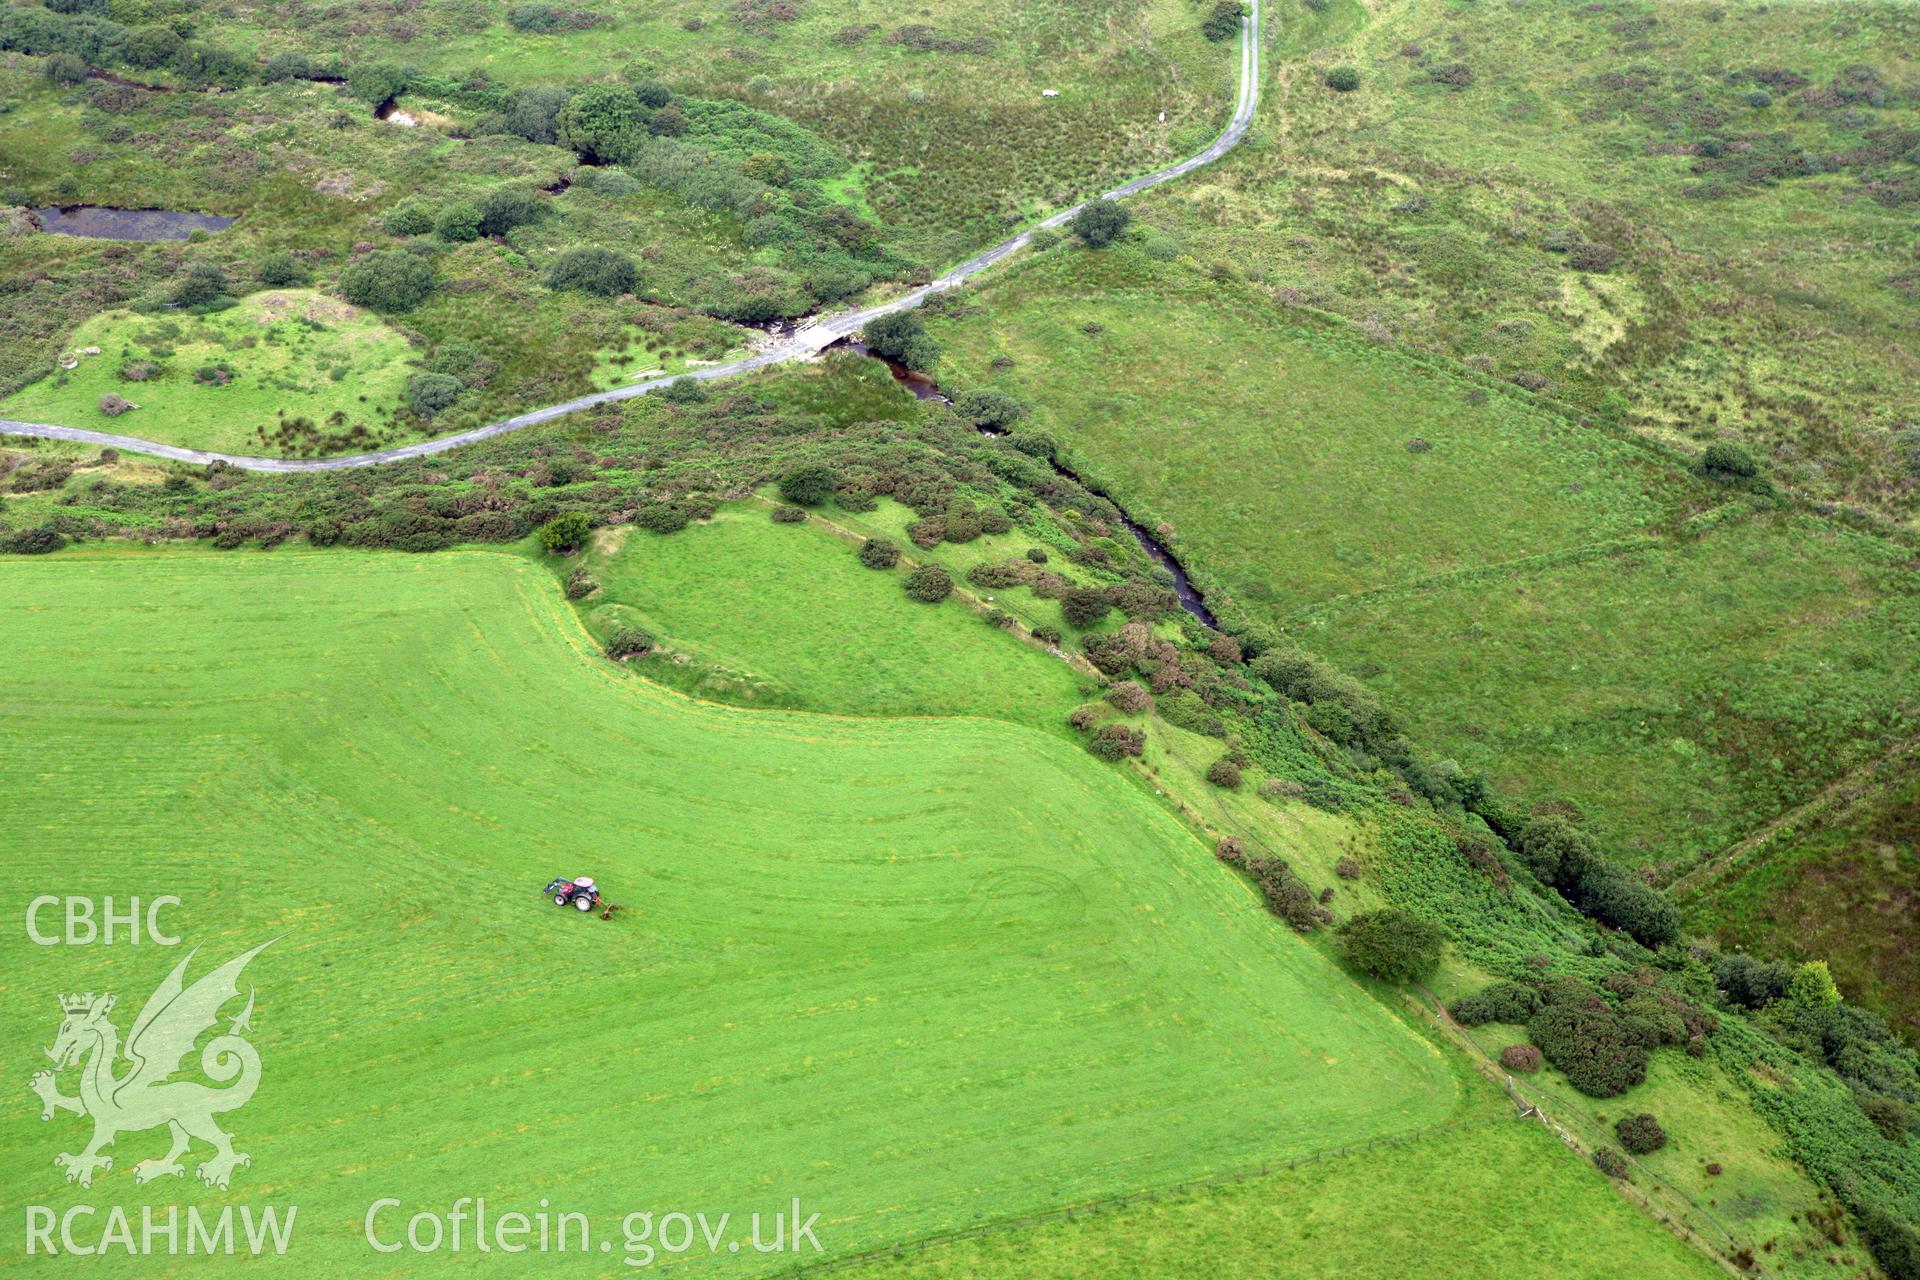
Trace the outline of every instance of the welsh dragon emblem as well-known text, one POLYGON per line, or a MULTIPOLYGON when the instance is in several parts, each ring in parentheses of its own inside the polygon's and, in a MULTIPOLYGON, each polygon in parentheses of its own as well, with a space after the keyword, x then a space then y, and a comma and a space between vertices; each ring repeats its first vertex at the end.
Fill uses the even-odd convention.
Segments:
POLYGON ((42 1120, 51 1120, 57 1110, 89 1116, 95 1125, 92 1139, 79 1155, 60 1153, 53 1162, 66 1171, 66 1181, 89 1187, 96 1171, 111 1171, 113 1159, 100 1153, 121 1134, 167 1125, 172 1147, 163 1158, 144 1160, 133 1166, 136 1183, 185 1174, 181 1161, 195 1138, 214 1147, 214 1154, 198 1163, 197 1174, 208 1185, 227 1188, 234 1168, 251 1164, 250 1157, 233 1149, 232 1138, 214 1118, 243 1106, 253 1096, 260 1078, 260 1056, 241 1033, 249 1030, 254 998, 250 987, 246 1007, 200 1050, 200 1069, 223 1088, 175 1077, 200 1036, 218 1022, 221 1009, 239 996, 238 979, 245 968, 271 941, 242 954, 188 986, 183 980, 193 952, 180 962, 143 1005, 122 1048, 118 1030, 108 1018, 115 1005, 114 995, 68 995, 60 998, 64 1018, 54 1045, 46 1051, 56 1067, 36 1074, 30 1084, 43 1103, 42 1120), (79 1065, 78 1097, 60 1094, 55 1074, 79 1065), (115 1066, 122 1053, 131 1068, 116 1076, 115 1066))

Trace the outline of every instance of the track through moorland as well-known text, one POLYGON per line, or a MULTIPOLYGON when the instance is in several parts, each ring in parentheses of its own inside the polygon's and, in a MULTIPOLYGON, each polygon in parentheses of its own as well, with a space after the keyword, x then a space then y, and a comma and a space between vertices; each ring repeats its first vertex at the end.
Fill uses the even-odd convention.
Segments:
MULTIPOLYGON (((0 419, 0 433, 92 443, 194 464, 223 463, 243 470, 267 472, 308 472, 352 469, 438 454, 608 403, 637 397, 684 380, 711 381, 813 356, 832 344, 852 336, 877 317, 917 307, 930 296, 953 289, 1028 244, 1034 230, 1064 226, 1083 205, 1058 212, 1035 226, 960 263, 925 286, 885 303, 820 318, 777 345, 735 361, 592 394, 532 410, 459 433, 378 451, 320 459, 283 459, 227 454, 181 447, 131 436, 76 427, 0 419)), ((1250 13, 1242 19, 1240 80, 1234 113, 1225 129, 1209 146, 1192 157, 1122 185, 1100 198, 1124 199, 1209 164, 1231 151, 1243 139, 1257 107, 1259 67, 1259 0, 1249 0, 1250 13)))

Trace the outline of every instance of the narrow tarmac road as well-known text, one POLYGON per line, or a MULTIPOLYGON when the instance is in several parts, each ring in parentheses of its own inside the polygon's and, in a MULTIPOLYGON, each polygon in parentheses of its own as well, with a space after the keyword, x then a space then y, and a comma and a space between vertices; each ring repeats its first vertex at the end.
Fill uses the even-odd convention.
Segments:
MULTIPOLYGON (((823 317, 775 347, 735 361, 591 394, 529 411, 467 431, 374 452, 319 459, 283 459, 241 456, 184 448, 117 433, 0 418, 0 433, 83 442, 195 464, 221 462, 248 471, 293 473, 352 469, 438 454, 604 404, 644 395, 682 380, 710 381, 813 356, 833 343, 856 334, 872 319, 918 306, 931 295, 953 289, 1028 244, 1033 230, 1064 226, 1082 206, 1076 205, 965 261, 919 289, 876 306, 823 317)), ((1224 131, 1206 149, 1187 159, 1104 193, 1101 198, 1124 199, 1218 160, 1240 143, 1250 124, 1259 100, 1259 0, 1249 0, 1250 13, 1242 22, 1240 81, 1234 114, 1224 131)))

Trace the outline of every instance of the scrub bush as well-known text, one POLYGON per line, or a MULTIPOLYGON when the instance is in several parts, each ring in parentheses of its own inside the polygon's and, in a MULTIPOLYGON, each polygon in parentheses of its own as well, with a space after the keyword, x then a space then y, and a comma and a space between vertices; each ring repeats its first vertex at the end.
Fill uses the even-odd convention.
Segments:
POLYGON ((1503 981, 1494 983, 1454 1002, 1449 1011, 1454 1020, 1468 1027, 1489 1023, 1524 1024, 1540 1008, 1541 998, 1533 988, 1517 982, 1503 981))
POLYGON ((550 519, 538 529, 538 539, 543 548, 551 553, 565 553, 573 551, 584 541, 590 531, 591 525, 589 517, 583 512, 567 512, 550 519))
POLYGON ((1626 1151, 1635 1155, 1647 1155, 1666 1146, 1667 1136, 1655 1117, 1647 1112, 1620 1118, 1615 1124, 1615 1131, 1621 1145, 1626 1151))
POLYGON ((1354 916, 1339 931, 1348 961, 1375 977, 1388 982, 1421 981, 1438 966, 1444 935, 1438 926, 1396 908, 1385 908, 1354 916))
POLYGON ((1514 1044, 1503 1049, 1500 1055, 1501 1065, 1507 1070, 1523 1074, 1532 1074, 1538 1071, 1542 1063, 1542 1055, 1536 1047, 1530 1044, 1514 1044))
POLYGON ((633 291, 638 284, 638 272, 631 258, 615 251, 595 246, 582 246, 567 251, 558 256, 547 272, 544 283, 551 289, 585 293, 605 297, 616 297, 633 291))
POLYGON ((1090 201, 1083 205, 1069 222, 1073 232, 1089 247, 1102 248, 1112 244, 1125 230, 1131 219, 1131 213, 1116 201, 1102 198, 1090 201))
POLYGON ((947 571, 941 566, 928 564, 917 567, 908 575, 905 585, 906 592, 910 598, 925 603, 937 603, 948 597, 953 589, 953 581, 947 571))
POLYGON ((779 484, 780 495, 789 502, 802 507, 812 507, 822 505, 833 497, 840 476, 831 468, 817 463, 796 467, 781 477, 779 484))
POLYGON ((603 649, 607 656, 617 661, 636 656, 642 656, 652 651, 656 645, 655 639, 649 632, 637 627, 625 627, 615 630, 608 638, 603 649))
POLYGON ((371 253, 344 270, 340 282, 340 292, 349 302, 383 312, 396 313, 410 311, 421 303, 434 291, 434 279, 431 267, 414 254, 396 250, 371 253))
POLYGON ((858 554, 861 564, 872 569, 889 569, 895 566, 900 558, 900 551, 896 544, 885 538, 869 538, 861 545, 858 554))

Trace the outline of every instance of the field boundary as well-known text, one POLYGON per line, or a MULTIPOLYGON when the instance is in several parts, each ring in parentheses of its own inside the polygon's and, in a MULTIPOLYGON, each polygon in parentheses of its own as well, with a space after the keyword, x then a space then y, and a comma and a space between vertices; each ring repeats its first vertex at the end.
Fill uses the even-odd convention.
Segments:
POLYGON ((1624 537, 1443 572, 1406 581, 1328 597, 1286 615, 1286 624, 1321 622, 1323 613, 1335 613, 1362 602, 1385 601, 1428 592, 1523 576, 1644 551, 1657 551, 1673 546, 1677 538, 1704 535, 1725 523, 1755 514, 1744 502, 1735 499, 1688 517, 1661 531, 1633 533, 1624 537))
POLYGON ((1363 1142, 1329 1147, 1234 1170, 1047 1209, 877 1247, 809 1265, 803 1264, 761 1274, 766 1277, 822 1275, 886 1257, 899 1257, 957 1243, 1013 1233, 1055 1221, 1072 1221, 1137 1204, 1176 1199, 1202 1189, 1233 1185, 1383 1147, 1405 1145, 1442 1134, 1513 1122, 1511 1117, 1497 1114, 1420 1127, 1363 1142))
MULTIPOLYGON (((1461 1048, 1478 1071, 1503 1086, 1520 1119, 1535 1118, 1569 1148, 1589 1163, 1596 1144, 1547 1112, 1535 1099, 1548 1096, 1563 1114, 1580 1114, 1580 1103, 1561 1096, 1540 1080, 1526 1086, 1535 1096, 1530 1099, 1469 1030, 1455 1021, 1432 991, 1422 985, 1417 988, 1430 1007, 1409 993, 1408 1002, 1430 1018, 1432 1026, 1461 1048)), ((1697 1251, 1707 1256, 1730 1275, 1749 1280, 1771 1274, 1756 1260, 1751 1269, 1742 1269, 1684 1216, 1688 1211, 1700 1215, 1732 1248, 1739 1248, 1739 1240, 1712 1212, 1628 1153, 1620 1153, 1634 1171, 1649 1179, 1667 1197, 1664 1203, 1625 1178, 1606 1177, 1621 1195, 1697 1251)))
POLYGON ((1889 748, 1883 755, 1849 770, 1822 787, 1815 795, 1710 857, 1666 886, 1666 891, 1677 898, 1688 898, 1707 890, 1731 872, 1764 861, 1778 843, 1805 834, 1808 827, 1823 818, 1841 816, 1878 791, 1891 771, 1920 759, 1920 737, 1912 737, 1889 748))

